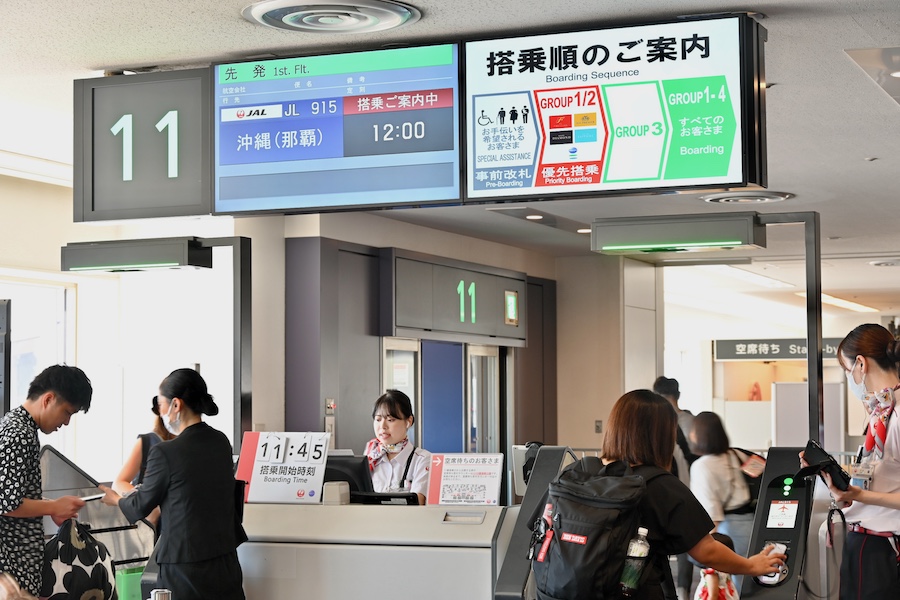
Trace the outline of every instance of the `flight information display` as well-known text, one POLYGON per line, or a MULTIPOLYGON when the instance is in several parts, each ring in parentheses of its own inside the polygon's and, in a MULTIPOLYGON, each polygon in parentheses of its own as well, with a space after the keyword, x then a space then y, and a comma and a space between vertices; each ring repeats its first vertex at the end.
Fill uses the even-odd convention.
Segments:
POLYGON ((467 199, 479 199, 666 188, 757 184, 761 139, 760 56, 753 54, 758 45, 756 23, 744 15, 731 17, 470 42, 465 44, 467 199))
POLYGON ((456 44, 304 57, 262 60, 214 66, 215 136, 214 213, 269 212, 297 213, 460 202, 460 147, 458 97, 459 61, 456 44))

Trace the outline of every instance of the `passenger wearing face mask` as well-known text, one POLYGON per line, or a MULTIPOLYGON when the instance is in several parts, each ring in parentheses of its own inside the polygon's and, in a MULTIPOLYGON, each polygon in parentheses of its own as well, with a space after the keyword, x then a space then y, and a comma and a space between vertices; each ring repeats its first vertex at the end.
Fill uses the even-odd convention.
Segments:
POLYGON ((217 415, 218 408, 199 373, 191 369, 176 369, 161 382, 157 399, 159 413, 167 429, 177 435, 176 439, 155 445, 150 451, 143 483, 135 492, 124 498, 111 488, 100 486, 106 494, 102 500, 105 505, 118 506, 131 523, 147 516, 157 505, 161 511, 159 536, 154 555, 160 571, 155 587, 169 589, 176 600, 244 600, 241 569, 236 550, 238 545, 247 540, 237 512, 236 483, 233 474, 232 446, 226 435, 203 422, 202 415, 217 415))
POLYGON ((416 493, 419 499, 419 504, 425 504, 428 484, 428 475, 431 459, 430 453, 414 445, 408 438, 408 430, 413 426, 414 418, 410 399, 406 394, 398 390, 389 390, 375 401, 373 412, 373 426, 375 438, 368 442, 364 453, 368 458, 373 484, 375 492, 409 492, 416 493))
MULTIPOLYGON (((172 439, 176 436, 167 429, 159 410, 158 397, 153 396, 151 409, 155 416, 153 431, 138 435, 138 440, 135 444, 117 476, 114 480, 111 487, 122 496, 128 495, 134 488, 142 483, 145 472, 150 449, 162 441, 167 441, 172 439)), ((146 519, 156 526, 159 516, 159 511, 157 507, 146 519)))
MULTIPOLYGON (((898 542, 900 531, 900 419, 896 414, 896 401, 900 388, 900 344, 886 328, 876 324, 865 324, 856 328, 847 335, 838 347, 838 360, 846 373, 849 389, 863 403, 868 415, 862 461, 863 469, 854 468, 855 481, 862 482, 862 486, 850 485, 845 492, 835 488, 827 472, 824 477, 834 499, 848 505, 843 511, 849 527, 842 558, 840 599, 900 598, 900 558, 898 542), (871 475, 863 475, 866 470, 871 470, 871 475)), ((801 466, 807 465, 801 452, 801 466)))

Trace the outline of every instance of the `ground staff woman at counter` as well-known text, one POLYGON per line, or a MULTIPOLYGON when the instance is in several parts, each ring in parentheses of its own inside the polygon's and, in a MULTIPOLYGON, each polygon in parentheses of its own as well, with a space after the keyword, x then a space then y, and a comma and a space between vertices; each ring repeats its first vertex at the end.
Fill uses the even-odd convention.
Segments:
POLYGON ((201 414, 214 415, 219 411, 201 376, 192 369, 178 369, 165 378, 159 388, 158 402, 160 414, 167 428, 179 436, 168 443, 155 445, 151 450, 142 486, 124 499, 111 489, 101 486, 106 494, 102 501, 108 505, 118 505, 131 523, 147 516, 156 505, 161 508, 160 534, 156 550, 156 560, 159 566, 158 587, 172 590, 174 600, 243 600, 242 573, 235 548, 247 538, 235 515, 235 481, 233 475, 232 447, 226 436, 201 420, 201 414))
POLYGON ((847 491, 835 489, 828 475, 824 476, 836 501, 852 503, 843 510, 848 527, 841 568, 840 600, 900 598, 900 579, 898 557, 898 535, 900 531, 900 421, 896 414, 896 395, 900 385, 900 344, 886 328, 876 324, 865 324, 856 328, 847 335, 838 347, 838 359, 846 373, 849 388, 863 403, 868 415, 861 470, 857 467, 853 474, 864 486, 850 485, 847 491))
POLYGON ((410 398, 400 390, 389 390, 375 401, 373 412, 373 429, 376 437, 367 443, 364 454, 368 457, 373 484, 375 492, 410 492, 418 494, 419 504, 425 504, 431 455, 426 451, 413 445, 408 438, 408 430, 413 426, 414 420, 410 398))

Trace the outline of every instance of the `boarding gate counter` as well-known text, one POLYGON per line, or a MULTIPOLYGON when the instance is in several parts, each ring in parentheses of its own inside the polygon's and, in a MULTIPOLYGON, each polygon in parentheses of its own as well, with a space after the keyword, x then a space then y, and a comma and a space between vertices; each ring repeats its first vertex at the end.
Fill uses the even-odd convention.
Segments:
POLYGON ((250 540, 237 548, 244 577, 244 588, 248 599, 290 598, 315 598, 319 600, 350 600, 356 598, 396 600, 407 595, 434 600, 489 600, 493 598, 494 583, 507 550, 519 507, 391 506, 359 504, 327 505, 246 504, 243 524, 250 540))
POLYGON ((368 504, 329 505, 245 504, 244 527, 250 540, 238 548, 247 599, 313 597, 319 600, 349 600, 355 598, 394 600, 409 594, 431 600, 491 600, 504 597, 521 597, 530 566, 526 556, 531 534, 531 517, 551 479, 557 475, 566 458, 566 447, 544 446, 531 472, 530 489, 526 492, 521 505, 507 507, 374 505, 368 504))

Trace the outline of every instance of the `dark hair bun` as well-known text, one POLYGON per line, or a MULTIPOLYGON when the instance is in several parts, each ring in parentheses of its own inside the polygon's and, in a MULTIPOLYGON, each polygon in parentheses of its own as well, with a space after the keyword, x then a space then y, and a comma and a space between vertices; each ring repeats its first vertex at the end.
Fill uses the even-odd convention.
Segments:
POLYGON ((887 344, 886 353, 887 358, 892 362, 896 363, 900 362, 900 341, 894 340, 887 344))
POLYGON ((214 416, 219 413, 219 409, 211 395, 207 393, 203 398, 201 403, 201 407, 202 413, 210 416, 214 416))

